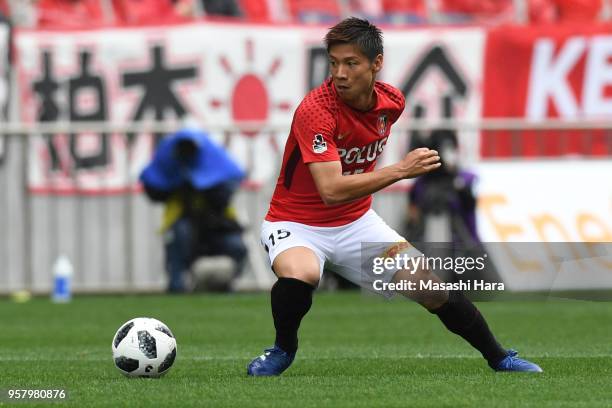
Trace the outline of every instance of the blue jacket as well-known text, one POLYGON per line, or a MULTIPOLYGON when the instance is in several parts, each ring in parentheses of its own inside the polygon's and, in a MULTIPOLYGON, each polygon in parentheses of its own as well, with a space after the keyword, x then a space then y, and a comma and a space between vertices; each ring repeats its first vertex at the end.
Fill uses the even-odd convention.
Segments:
POLYGON ((164 138, 157 146, 153 159, 145 168, 140 175, 140 181, 148 187, 160 191, 168 192, 179 189, 187 183, 197 190, 205 190, 227 182, 239 182, 244 179, 245 173, 223 148, 210 140, 207 133, 201 130, 190 128, 185 128, 164 138), (182 163, 176 158, 175 149, 178 142, 185 139, 194 141, 198 148, 195 159, 189 163, 182 163))

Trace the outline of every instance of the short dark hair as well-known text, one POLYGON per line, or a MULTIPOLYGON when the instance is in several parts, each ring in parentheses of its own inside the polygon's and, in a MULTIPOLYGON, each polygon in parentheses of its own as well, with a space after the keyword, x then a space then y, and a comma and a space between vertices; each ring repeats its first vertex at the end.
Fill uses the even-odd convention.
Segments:
POLYGON ((372 62, 378 54, 383 54, 383 38, 381 30, 367 20, 354 17, 349 17, 330 28, 324 39, 329 53, 331 46, 342 44, 353 44, 357 45, 362 53, 372 62))

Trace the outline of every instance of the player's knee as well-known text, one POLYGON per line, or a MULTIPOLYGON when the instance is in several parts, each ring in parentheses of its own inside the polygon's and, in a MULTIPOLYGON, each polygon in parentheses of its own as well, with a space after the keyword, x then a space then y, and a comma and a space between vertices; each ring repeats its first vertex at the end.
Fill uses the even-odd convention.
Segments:
POLYGON ((423 268, 420 272, 420 278, 425 284, 421 286, 428 289, 423 290, 419 303, 428 310, 433 310, 438 308, 448 301, 448 291, 435 289, 440 285, 436 285, 444 282, 435 274, 427 268, 423 268))
POLYGON ((289 264, 285 263, 280 267, 274 266, 274 271, 278 277, 289 278, 297 279, 310 284, 314 286, 318 285, 319 277, 319 272, 318 268, 308 267, 303 266, 305 265, 293 264, 289 264))
POLYGON ((395 280, 405 278, 414 283, 410 286, 412 289, 402 291, 402 295, 413 300, 429 310, 433 310, 444 304, 448 299, 448 292, 445 290, 437 290, 438 284, 443 282, 440 278, 425 266, 422 266, 414 271, 405 271, 397 274, 395 280))
POLYGON ((425 289, 423 290, 410 291, 409 293, 403 292, 402 294, 406 297, 416 302, 425 308, 430 311, 438 308, 444 304, 448 299, 448 292, 444 290, 435 290, 425 289))
POLYGON ((428 310, 431 311, 437 309, 447 302, 448 298, 448 291, 444 290, 428 290, 422 298, 419 303, 428 310))
POLYGON ((273 264, 273 270, 278 277, 291 278, 301 280, 314 286, 318 285, 320 274, 319 261, 315 254, 310 250, 306 248, 292 248, 278 255, 273 264))

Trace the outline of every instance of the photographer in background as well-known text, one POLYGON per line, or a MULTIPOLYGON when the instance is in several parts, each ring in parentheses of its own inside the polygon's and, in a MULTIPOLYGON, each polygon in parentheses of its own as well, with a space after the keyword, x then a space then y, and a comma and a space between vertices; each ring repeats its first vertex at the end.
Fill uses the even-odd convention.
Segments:
MULTIPOLYGON (((459 148, 457 134, 454 130, 437 129, 427 138, 416 136, 412 141, 410 149, 425 147, 438 151, 441 159, 441 167, 416 179, 409 193, 405 233, 405 237, 411 242, 421 243, 420 250, 430 255, 447 256, 479 256, 485 251, 477 231, 476 216, 477 199, 473 190, 477 178, 476 174, 461 168, 459 164, 459 148)), ((498 276, 493 262, 489 258, 483 276, 469 276, 473 278, 498 281, 498 276)), ((457 274, 448 274, 443 271, 435 271, 450 282, 457 279, 457 274)))
MULTIPOLYGON (((165 203, 162 231, 164 235, 166 262, 166 269, 169 276, 168 292, 177 293, 185 292, 192 289, 189 284, 192 263, 200 256, 226 255, 234 261, 233 279, 242 272, 247 253, 247 249, 242 239, 242 228, 237 221, 230 201, 245 174, 222 147, 212 142, 204 131, 191 128, 185 128, 164 138, 159 144, 150 163, 140 175, 140 180, 143 184, 147 195, 153 201, 165 203)), ((211 289, 222 291, 230 290, 231 280, 211 289)))
POLYGON ((451 242, 460 242, 470 244, 480 243, 476 227, 475 211, 476 207, 476 198, 473 192, 473 186, 476 179, 476 175, 459 167, 458 139, 455 131, 442 129, 432 131, 428 139, 420 138, 414 141, 410 148, 427 147, 438 151, 440 155, 442 166, 434 172, 426 174, 416 179, 409 194, 409 204, 407 220, 407 239, 412 241, 451 242))

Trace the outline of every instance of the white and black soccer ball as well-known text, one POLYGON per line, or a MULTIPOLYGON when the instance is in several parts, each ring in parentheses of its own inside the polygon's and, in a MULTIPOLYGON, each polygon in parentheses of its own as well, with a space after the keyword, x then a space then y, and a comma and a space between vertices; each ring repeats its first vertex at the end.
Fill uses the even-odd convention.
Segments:
POLYGON ((113 359, 116 367, 125 375, 131 377, 160 377, 168 371, 175 361, 177 350, 176 340, 169 327, 157 319, 140 317, 130 320, 122 325, 116 333, 112 342, 113 359))

